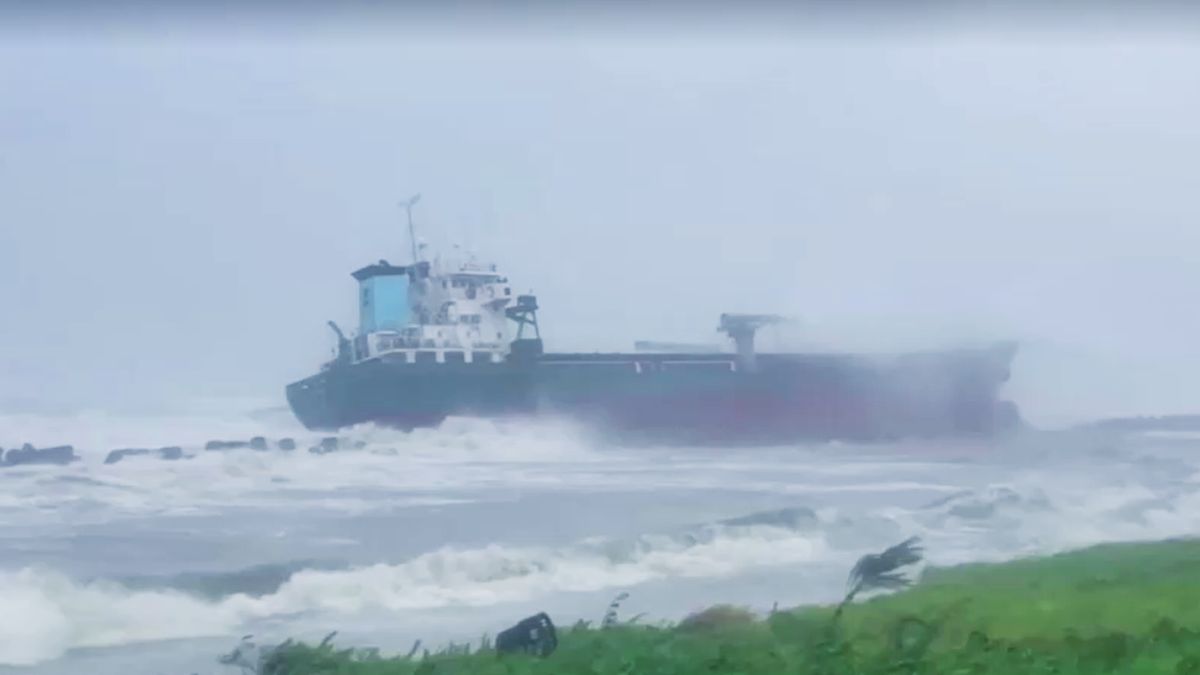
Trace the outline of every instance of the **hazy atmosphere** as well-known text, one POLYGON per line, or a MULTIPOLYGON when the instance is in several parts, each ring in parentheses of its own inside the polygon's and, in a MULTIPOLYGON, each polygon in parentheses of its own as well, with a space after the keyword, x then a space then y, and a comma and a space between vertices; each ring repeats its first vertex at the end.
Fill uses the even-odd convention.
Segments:
MULTIPOLYGON (((735 604, 757 636, 807 641, 817 633, 769 623, 843 600, 828 624, 884 635, 865 593, 897 589, 896 559, 937 567, 1047 555, 1102 544, 1194 537, 1200 530, 1200 317, 1200 48, 1191 14, 934 14, 935 3, 857 5, 863 14, 750 5, 735 12, 591 12, 583 4, 441 14, 431 4, 358 13, 293 3, 285 11, 217 4, 211 6, 62 4, 24 13, 0 9, 0 675, 231 675, 241 651, 338 632, 336 644, 403 656, 418 637, 429 650, 501 631, 540 611, 562 627, 600 619, 612 598, 628 592, 619 614, 645 621, 611 631, 565 631, 560 652, 520 672, 600 673, 711 651, 726 670, 762 675, 867 653, 825 644, 731 648, 666 627, 710 606, 735 604), (538 342, 503 334, 534 291, 547 352, 629 351, 637 340, 728 345, 717 329, 721 313, 777 313, 794 321, 760 329, 757 353, 542 354, 538 342), (412 255, 402 202, 417 193, 416 230, 436 254, 470 250, 510 279, 479 270, 373 267, 358 286, 350 273, 382 259, 406 266, 412 255), (1072 426, 1104 416, 1193 414, 1149 425, 1072 426), (640 654, 602 646, 629 635, 669 640, 640 654), (338 344, 326 321, 357 331, 362 302, 364 335, 338 344), (1021 345, 1010 367, 1006 350, 955 350, 1011 339, 1021 345), (767 658, 765 669, 734 667, 726 655, 767 658), (905 358, 829 358, 826 353, 909 353, 905 358)), ((1100 643, 1105 659, 1149 659, 1175 673, 1196 664, 1161 635, 1200 636, 1200 615, 1155 570, 1194 577, 1195 548, 1164 559, 1134 545, 1133 584, 1099 566, 1053 592, 1033 578, 1019 603, 1006 587, 965 584, 989 659, 1034 652, 992 647, 1014 629, 1053 658, 1100 643), (1051 611, 1072 612, 1062 649, 1049 642, 1051 611)), ((921 603, 925 576, 884 601, 921 603)), ((364 665, 361 673, 415 671, 412 660, 364 665)), ((489 652, 462 662, 509 669, 489 652)))
POLYGON ((1021 339, 1014 384, 1031 419, 1189 410, 1200 396, 1199 324, 1188 302, 1200 286, 1197 169, 1200 152, 1200 47, 1171 36, 917 32, 864 36, 651 36, 615 34, 484 36, 448 32, 392 36, 307 33, 257 42, 194 31, 173 37, 162 34, 5 36, 0 57, 0 360, 7 405, 100 407, 180 401, 214 395, 281 396, 282 385, 312 370, 334 344, 324 320, 350 321, 354 311, 353 269, 381 258, 400 264, 409 258, 399 199, 420 192, 415 214, 421 236, 443 249, 458 241, 504 266, 516 284, 538 292, 550 349, 626 349, 634 339, 713 341, 716 318, 723 311, 779 311, 799 320, 775 338, 782 346, 831 350, 940 346, 962 339, 1021 339))

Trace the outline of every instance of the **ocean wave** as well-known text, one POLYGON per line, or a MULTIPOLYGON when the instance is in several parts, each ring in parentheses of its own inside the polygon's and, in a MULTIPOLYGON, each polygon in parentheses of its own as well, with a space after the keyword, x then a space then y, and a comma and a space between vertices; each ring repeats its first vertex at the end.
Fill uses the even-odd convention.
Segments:
POLYGON ((1053 509, 1044 491, 1035 488, 1022 491, 1010 486, 997 485, 986 487, 980 490, 965 490, 936 500, 926 505, 925 509, 932 514, 969 521, 980 521, 993 520, 1003 515, 1024 515, 1036 512, 1043 512, 1053 509))
POLYGON ((213 600, 236 594, 258 597, 274 593, 296 573, 307 570, 326 571, 347 569, 349 564, 339 561, 306 559, 279 563, 263 564, 226 572, 187 572, 167 575, 123 577, 115 580, 119 585, 132 591, 149 590, 165 590, 178 591, 213 600))
MULTIPOLYGON (((707 579, 741 578, 766 583, 798 571, 820 577, 803 583, 838 587, 857 556, 919 534, 932 564, 1001 560, 1023 555, 1055 552, 1105 541, 1166 538, 1200 533, 1200 475, 1190 454, 1111 443, 1111 454, 1098 456, 1088 438, 1044 437, 1062 451, 1051 453, 1034 444, 1015 456, 1008 447, 976 462, 950 463, 875 450, 869 454, 831 446, 698 454, 679 449, 622 450, 592 443, 570 426, 549 422, 454 419, 437 428, 407 433, 367 425, 342 432, 352 449, 330 455, 309 454, 302 435, 296 452, 187 448, 193 459, 169 462, 142 456, 104 465, 107 444, 70 467, 13 467, 0 475, 5 487, 0 504, 14 548, 52 531, 65 538, 98 523, 109 531, 164 515, 234 514, 346 514, 397 507, 500 498, 518 491, 558 491, 558 500, 588 489, 614 494, 637 490, 679 490, 685 496, 723 491, 713 510, 749 495, 759 503, 802 503, 623 538, 581 538, 563 546, 505 544, 441 548, 372 565, 306 560, 225 571, 87 581, 35 566, 0 573, 0 664, 28 664, 51 660, 73 648, 110 646, 174 638, 233 637, 266 623, 287 634, 302 621, 323 625, 374 621, 378 615, 419 617, 507 610, 576 592, 601 593, 645 584, 643 592, 689 578, 711 589, 707 579), (913 507, 912 497, 945 496, 913 507)), ((261 422, 230 417, 229 426, 190 431, 195 439, 272 436, 261 422)), ((182 443, 175 421, 144 421, 163 425, 120 444, 150 446, 182 443)), ((112 418, 71 416, 58 437, 43 423, 47 443, 76 442, 77 424, 112 424, 112 418)), ((312 547, 283 555, 320 556, 333 549, 312 547)), ((188 419, 207 425, 208 414, 188 419)), ((15 417, 0 417, 0 431, 15 417)))
POLYGON ((244 618, 238 607, 229 603, 209 603, 183 592, 166 590, 134 591, 113 582, 97 581, 81 583, 52 571, 28 568, 13 572, 0 572, 0 598, 4 598, 4 611, 0 613, 0 665, 30 665, 56 658, 72 648, 106 646, 176 638, 226 635, 244 618))
POLYGON ((1184 483, 1150 486, 1134 481, 1099 484, 1095 481, 1048 472, 1038 477, 1026 476, 1020 480, 957 493, 908 512, 892 511, 892 517, 907 530, 929 540, 930 559, 937 564, 999 561, 1027 555, 1046 555, 1110 541, 1148 541, 1200 534, 1200 489, 1184 483))
MULTIPOLYGON (((146 515, 189 515, 234 507, 294 510, 299 504, 346 513, 410 506, 459 503, 478 490, 495 487, 548 486, 597 480, 596 465, 612 471, 628 459, 616 451, 599 450, 569 426, 553 422, 495 421, 462 418, 448 420, 438 428, 405 432, 368 425, 343 431, 340 450, 331 454, 314 454, 306 451, 320 439, 300 437, 297 450, 205 450, 202 445, 185 445, 185 459, 166 462, 152 455, 128 456, 113 464, 102 463, 110 445, 79 449, 85 461, 66 466, 0 467, 8 495, 0 499, 0 509, 13 512, 10 520, 34 522, 52 520, 69 511, 78 525, 146 515)), ((152 447, 187 434, 164 429, 127 444, 152 447)), ((193 433, 195 438, 251 438, 249 428, 239 433, 193 433)), ((71 424, 86 424, 88 420, 72 417, 71 424)), ((118 435, 111 428, 102 434, 118 435)), ((87 436, 75 429, 74 437, 87 436)))
MULTIPOLYGON (((289 438, 296 440, 299 454, 331 435, 307 431, 292 418, 243 412, 202 409, 188 412, 134 415, 96 410, 57 415, 24 413, 0 414, 0 447, 13 448, 29 443, 37 447, 71 445, 89 463, 99 463, 113 449, 176 447, 184 449, 188 457, 202 455, 209 440, 246 442, 257 436, 270 440, 289 438)), ((451 417, 436 427, 404 431, 366 423, 338 431, 342 447, 420 455, 447 455, 449 459, 472 459, 513 462, 576 459, 586 456, 591 446, 586 431, 570 421, 550 418, 528 419, 494 419, 451 417)), ((155 461, 145 457, 129 457, 125 462, 155 461)))
POLYGON ((626 539, 587 538, 562 547, 492 545, 470 548, 444 547, 398 562, 353 567, 304 561, 216 575, 195 575, 116 581, 77 581, 51 571, 30 568, 0 574, 0 596, 15 609, 0 619, 0 664, 28 664, 55 658, 68 649, 184 637, 231 636, 253 622, 301 616, 328 618, 451 608, 477 608, 529 601, 555 594, 626 589, 650 582, 734 577, 758 570, 847 569, 858 556, 914 534, 925 538, 930 564, 1001 560, 1023 555, 1051 553, 1105 541, 1156 539, 1192 535, 1200 530, 1200 490, 1185 482, 1161 492, 1134 483, 1099 489, 1094 485, 1063 480, 993 485, 966 491, 911 509, 888 507, 860 513, 800 506, 764 511, 626 539))
POLYGON ((399 563, 337 569, 285 565, 260 567, 223 575, 184 575, 168 578, 110 581, 77 581, 52 571, 30 568, 0 574, 0 595, 13 610, 0 619, 0 664, 23 665, 56 658, 69 649, 174 638, 231 635, 250 621, 307 614, 347 615, 370 611, 405 611, 453 607, 482 607, 564 592, 595 591, 673 578, 715 578, 763 567, 801 564, 822 559, 829 553, 818 526, 804 517, 769 515, 736 523, 715 523, 673 533, 644 535, 628 541, 587 540, 562 548, 492 545, 475 548, 440 548, 399 563))

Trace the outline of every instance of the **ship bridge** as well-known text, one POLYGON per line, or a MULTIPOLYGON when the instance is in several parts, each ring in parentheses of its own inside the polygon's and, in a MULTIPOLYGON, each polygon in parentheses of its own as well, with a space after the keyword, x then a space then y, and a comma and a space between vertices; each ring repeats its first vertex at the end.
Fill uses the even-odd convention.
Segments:
POLYGON ((494 264, 482 264, 472 259, 461 263, 418 261, 406 266, 391 265, 385 259, 351 273, 359 285, 359 330, 352 340, 346 340, 335 324, 334 329, 339 335, 339 353, 337 362, 358 362, 379 358, 415 363, 420 362, 449 363, 502 362, 509 349, 509 323, 505 310, 514 299, 510 283, 494 264))
POLYGON ((329 323, 338 337, 337 357, 325 367, 375 359, 412 363, 501 363, 508 357, 514 346, 510 336, 510 309, 518 303, 508 279, 493 263, 483 263, 470 254, 457 258, 462 252, 456 245, 453 258, 425 258, 425 244, 419 244, 412 227, 411 208, 419 196, 402 203, 408 210, 413 263, 393 266, 384 259, 351 273, 358 284, 358 331, 349 339, 336 324, 329 323))

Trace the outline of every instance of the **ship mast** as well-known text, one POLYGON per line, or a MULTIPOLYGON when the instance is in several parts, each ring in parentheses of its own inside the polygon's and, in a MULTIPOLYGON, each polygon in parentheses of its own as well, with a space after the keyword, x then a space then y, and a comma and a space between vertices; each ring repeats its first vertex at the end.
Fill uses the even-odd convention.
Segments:
POLYGON ((400 202, 400 205, 405 207, 407 214, 407 218, 412 255, 412 260, 413 264, 418 263, 418 250, 412 217, 412 208, 419 200, 421 195, 418 193, 409 198, 407 201, 400 202))

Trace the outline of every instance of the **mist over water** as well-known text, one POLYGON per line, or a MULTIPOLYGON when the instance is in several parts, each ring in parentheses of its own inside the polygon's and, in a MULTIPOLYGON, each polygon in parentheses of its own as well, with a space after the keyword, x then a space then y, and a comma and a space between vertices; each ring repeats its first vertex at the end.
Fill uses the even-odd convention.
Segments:
POLYGON ((1051 424, 1099 415, 1191 412, 1200 393, 1200 371, 1192 357, 1200 325, 1186 310, 1197 285, 1198 209, 1191 180, 1200 146, 1194 111, 1200 104, 1200 54, 1182 19, 1169 31, 1045 33, 991 27, 985 14, 975 30, 654 33, 634 30, 573 34, 403 30, 385 22, 364 31, 256 39, 253 31, 172 30, 148 20, 146 30, 6 33, 0 47, 0 281, 1 410, 163 410, 197 395, 275 397, 285 383, 307 376, 335 345, 324 321, 355 325, 353 270, 381 258, 403 264, 409 251, 399 200, 418 191, 417 233, 443 252, 460 242, 499 266, 519 290, 538 293, 548 350, 628 349, 636 339, 712 343, 720 312, 772 312, 797 318, 777 346, 822 351, 925 349, 1006 338, 1024 344, 1014 370, 1027 414, 1051 424))
POLYGON ((857 557, 918 534, 933 565, 1005 560, 1107 542, 1195 535, 1200 529, 1200 435, 1068 429, 1103 416, 1200 412, 1200 320, 1192 309, 1200 278, 1200 203, 1194 197, 1200 142, 1200 13, 1182 5, 1142 11, 1005 10, 893 12, 892 3, 865 3, 853 16, 814 8, 655 13, 639 23, 574 3, 505 20, 476 5, 452 21, 421 5, 393 12, 228 10, 131 2, 0 11, 0 447, 73 445, 82 460, 65 466, 0 466, 0 675, 230 675, 215 659, 248 633, 261 643, 339 633, 338 643, 404 653, 418 637, 429 647, 492 635, 533 612, 548 611, 559 625, 600 618, 616 593, 630 592, 621 612, 667 622, 717 602, 767 608, 838 600, 857 557), (381 259, 406 263, 409 247, 396 201, 419 191, 418 234, 443 252, 461 242, 538 296, 548 350, 627 350, 636 339, 713 344, 720 312, 779 312, 797 321, 759 335, 763 350, 881 353, 1016 339, 1020 346, 1005 393, 1033 426, 1008 438, 711 449, 607 445, 569 422, 455 420, 410 434, 368 425, 344 431, 337 453, 309 453, 321 438, 301 428, 278 398, 285 384, 313 373, 335 344, 325 320, 355 326, 352 270, 381 259), (180 446, 183 457, 130 456, 108 464, 110 450, 180 446), (207 441, 268 438, 270 449, 205 450, 207 441))

